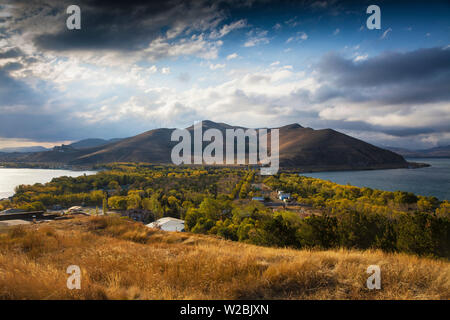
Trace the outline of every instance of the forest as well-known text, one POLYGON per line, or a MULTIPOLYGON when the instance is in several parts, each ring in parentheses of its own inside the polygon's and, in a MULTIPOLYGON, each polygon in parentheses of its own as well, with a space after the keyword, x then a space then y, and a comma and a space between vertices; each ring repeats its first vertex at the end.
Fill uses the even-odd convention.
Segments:
POLYGON ((75 205, 99 207, 101 211, 113 210, 119 213, 135 210, 145 213, 145 223, 169 216, 185 220, 186 231, 217 236, 231 240, 265 246, 320 249, 342 248, 371 249, 380 249, 386 252, 404 252, 424 256, 450 258, 450 202, 400 191, 393 192, 343 185, 295 174, 283 173, 268 177, 260 176, 255 168, 240 167, 172 166, 126 163, 114 163, 97 167, 99 172, 94 175, 55 178, 50 183, 18 186, 12 200, 0 201, 0 210, 12 207, 31 211, 51 209, 57 206, 65 208, 75 205), (253 196, 259 196, 261 192, 254 187, 255 183, 262 184, 272 191, 283 190, 290 193, 294 202, 310 211, 306 217, 284 207, 275 210, 264 203, 251 200, 253 196))

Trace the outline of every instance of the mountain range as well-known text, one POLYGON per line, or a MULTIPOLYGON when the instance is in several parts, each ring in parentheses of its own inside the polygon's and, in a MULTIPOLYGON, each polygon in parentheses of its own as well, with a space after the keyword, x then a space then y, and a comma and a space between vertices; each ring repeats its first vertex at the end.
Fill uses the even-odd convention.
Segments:
POLYGON ((49 149, 42 146, 26 146, 24 147, 10 147, 2 148, 1 147, 0 152, 5 153, 22 153, 37 152, 48 151, 49 149))
MULTIPOLYGON (((308 171, 327 170, 345 170, 368 169, 401 168, 411 166, 402 156, 392 151, 381 148, 331 129, 315 130, 311 128, 305 128, 297 123, 279 127, 280 155, 280 166, 298 168, 308 171)), ((71 165, 89 165, 112 162, 143 162, 159 164, 171 164, 171 150, 178 142, 171 141, 171 134, 174 129, 166 128, 160 128, 151 130, 135 136, 123 139, 115 139, 108 141, 101 139, 88 139, 69 145, 63 145, 48 151, 28 153, 0 154, 0 161, 14 161, 40 163, 57 163, 71 165)), ((223 132, 227 129, 246 128, 208 121, 202 121, 203 131, 210 128, 214 128, 223 132)), ((192 131, 192 126, 187 130, 192 131)))
MULTIPOLYGON (((120 138, 110 139, 109 140, 96 138, 92 138, 90 139, 86 139, 75 142, 64 146, 69 147, 76 149, 81 149, 100 146, 104 145, 121 140, 120 138)), ((9 147, 0 149, 0 153, 28 153, 37 152, 50 151, 52 148, 46 148, 42 146, 27 146, 23 147, 9 147)))
POLYGON ((397 153, 405 157, 410 158, 450 158, 450 145, 446 145, 448 146, 441 146, 428 149, 416 150, 412 150, 403 148, 391 147, 384 147, 387 149, 397 153))

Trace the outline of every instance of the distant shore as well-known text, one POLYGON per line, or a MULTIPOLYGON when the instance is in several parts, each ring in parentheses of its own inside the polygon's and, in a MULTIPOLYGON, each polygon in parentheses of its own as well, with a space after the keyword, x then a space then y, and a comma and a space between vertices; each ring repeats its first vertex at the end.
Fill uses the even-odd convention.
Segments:
POLYGON ((320 172, 343 171, 351 171, 374 170, 397 169, 413 169, 426 167, 430 167, 431 165, 427 163, 412 162, 408 162, 404 165, 392 164, 379 165, 371 166, 350 166, 346 165, 338 166, 326 166, 328 167, 320 166, 313 166, 291 167, 284 167, 280 168, 280 172, 293 173, 305 173, 320 172))
POLYGON ((0 164, 0 168, 5 168, 28 169, 42 169, 61 170, 82 171, 89 170, 93 170, 94 166, 93 165, 85 166, 60 164, 46 163, 37 163, 17 162, 1 162, 0 164))
MULTIPOLYGON (((399 169, 403 168, 414 169, 432 166, 430 164, 418 162, 407 162, 403 165, 395 164, 387 164, 363 166, 354 165, 354 166, 345 165, 337 166, 303 166, 299 167, 281 166, 279 170, 280 173, 305 173, 318 172, 341 171, 377 170, 394 169, 399 169)), ((73 165, 49 163, 32 163, 6 162, 0 164, 0 168, 17 168, 40 169, 65 170, 79 171, 92 170, 99 170, 98 165, 87 165, 81 166, 77 165, 73 165)), ((157 165, 173 165, 171 164, 164 164, 158 163, 157 165)), ((223 167, 222 165, 218 165, 218 167, 223 167)), ((200 165, 192 165, 196 167, 200 165)), ((204 165, 209 167, 212 165, 204 165)), ((247 165, 239 165, 245 167, 247 165)), ((234 165, 229 167, 235 167, 234 165)))

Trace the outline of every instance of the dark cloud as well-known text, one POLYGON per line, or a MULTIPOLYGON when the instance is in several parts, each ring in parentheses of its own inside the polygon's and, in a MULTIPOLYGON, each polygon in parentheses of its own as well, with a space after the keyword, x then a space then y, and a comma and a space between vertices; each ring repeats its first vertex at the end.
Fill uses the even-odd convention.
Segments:
POLYGON ((9 72, 19 70, 23 68, 23 65, 21 63, 17 62, 10 62, 6 64, 2 67, 2 70, 5 72, 9 72))
POLYGON ((448 73, 450 69, 450 50, 445 50, 436 46, 435 48, 425 48, 403 53, 393 52, 388 52, 361 62, 355 62, 343 58, 333 54, 329 54, 325 56, 320 65, 320 69, 323 74, 337 75, 340 82, 345 85, 372 86, 403 82, 426 77, 434 77, 443 73, 448 73))
POLYGON ((427 134, 443 132, 447 132, 448 128, 435 126, 437 127, 422 126, 417 123, 417 127, 409 128, 389 126, 374 125, 363 121, 335 120, 328 120, 320 119, 316 118, 311 120, 309 125, 315 128, 333 128, 337 130, 348 131, 371 132, 383 133, 389 135, 396 137, 411 137, 423 134, 427 134))
POLYGON ((0 59, 5 59, 16 58, 24 55, 24 53, 18 48, 11 48, 13 49, 9 49, 3 52, 0 52, 0 59))
POLYGON ((44 19, 49 16, 57 16, 60 21, 60 26, 54 30, 36 30, 36 24, 23 22, 22 29, 33 28, 35 33, 33 41, 40 49, 57 51, 80 50, 118 50, 122 51, 139 50, 147 46, 153 40, 164 35, 172 30, 177 32, 189 30, 198 31, 205 31, 215 25, 223 16, 216 2, 198 1, 194 0, 186 1, 179 0, 159 1, 131 0, 125 1, 79 0, 76 4, 81 8, 81 30, 67 30, 66 25, 66 8, 73 3, 66 1, 47 0, 42 2, 26 1, 13 2, 16 7, 15 17, 19 20, 41 13, 44 19), (52 10, 42 13, 44 2, 51 6, 52 10))
POLYGON ((328 54, 320 61, 319 68, 321 81, 327 85, 322 88, 321 96, 328 97, 342 96, 352 101, 376 101, 388 104, 423 103, 446 101, 450 99, 450 51, 439 47, 422 49, 403 53, 390 52, 359 62, 355 62, 350 59, 346 59, 335 54, 328 54))
POLYGON ((16 79, 10 76, 9 73, 11 71, 16 70, 21 68, 21 64, 17 63, 9 63, 0 68, 0 114, 2 114, 1 118, 3 119, 5 115, 4 111, 1 109, 4 107, 10 107, 22 105, 35 105, 40 102, 41 97, 32 89, 26 84, 22 81, 16 79))

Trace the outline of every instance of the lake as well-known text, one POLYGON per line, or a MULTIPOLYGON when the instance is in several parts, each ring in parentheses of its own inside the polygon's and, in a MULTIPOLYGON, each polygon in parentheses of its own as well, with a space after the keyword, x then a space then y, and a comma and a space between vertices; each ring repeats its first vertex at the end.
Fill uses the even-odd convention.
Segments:
POLYGON ((442 200, 450 200, 450 159, 438 159, 425 158, 421 159, 406 159, 410 162, 416 162, 429 163, 431 167, 412 169, 367 170, 363 171, 348 171, 322 172, 302 174, 301 175, 327 180, 340 184, 348 184, 360 187, 368 187, 381 190, 394 191, 398 190, 412 192, 417 195, 434 196, 442 200))
POLYGON ((45 183, 51 181, 54 177, 66 176, 75 177, 87 174, 87 175, 96 173, 96 171, 80 171, 64 170, 46 169, 6 168, 0 168, 0 199, 9 197, 13 195, 15 187, 21 184, 26 184, 45 183))

